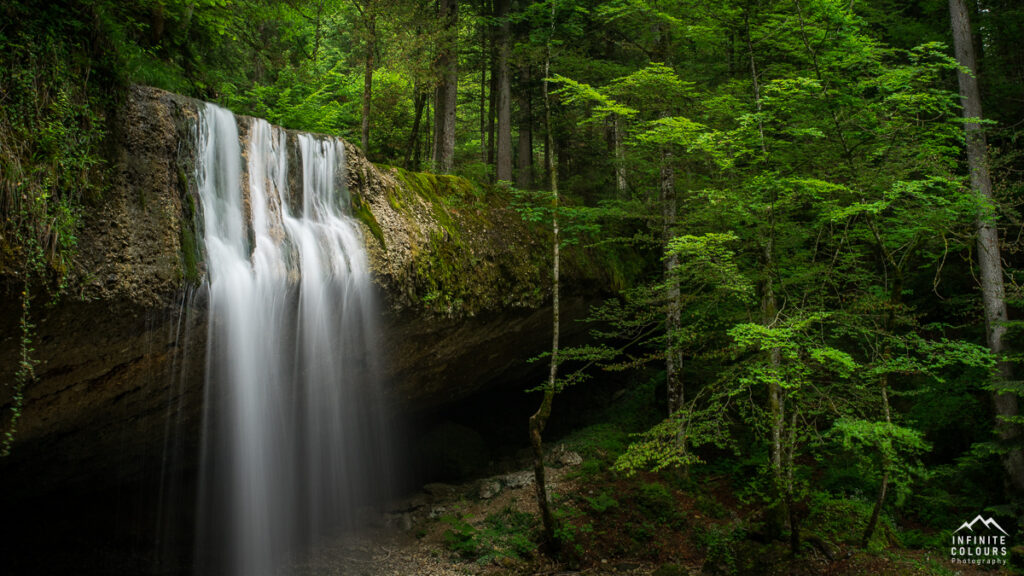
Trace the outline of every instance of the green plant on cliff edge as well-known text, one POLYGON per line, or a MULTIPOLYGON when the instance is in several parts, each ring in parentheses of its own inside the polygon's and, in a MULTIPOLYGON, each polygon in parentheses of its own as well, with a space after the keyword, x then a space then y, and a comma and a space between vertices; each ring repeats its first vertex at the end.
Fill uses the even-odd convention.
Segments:
POLYGON ((35 325, 31 323, 31 303, 32 297, 31 278, 35 275, 41 274, 45 268, 42 256, 42 251, 38 244, 30 240, 23 275, 24 282, 20 296, 21 304, 21 313, 19 321, 20 335, 20 348, 18 365, 12 386, 11 411, 9 423, 0 444, 0 457, 5 457, 10 454, 14 442, 24 400, 24 392, 27 385, 35 380, 35 366, 37 362, 32 356, 35 325))
MULTIPOLYGON (((29 4, 13 3, 5 8, 9 24, 0 27, 0 184, 0 275, 14 281, 20 302, 19 335, 19 359, 11 381, 7 382, 9 404, 0 407, 5 425, 0 443, 0 457, 11 453, 22 409, 26 387, 35 380, 33 301, 42 295, 54 301, 66 291, 84 205, 99 194, 104 162, 100 147, 105 137, 106 110, 113 105, 121 83, 114 71, 118 69, 116 58, 95 54, 107 44, 75 33, 87 25, 83 20, 55 18, 65 7, 54 5, 41 10, 29 4)), ((95 33, 109 32, 102 24, 95 33)))

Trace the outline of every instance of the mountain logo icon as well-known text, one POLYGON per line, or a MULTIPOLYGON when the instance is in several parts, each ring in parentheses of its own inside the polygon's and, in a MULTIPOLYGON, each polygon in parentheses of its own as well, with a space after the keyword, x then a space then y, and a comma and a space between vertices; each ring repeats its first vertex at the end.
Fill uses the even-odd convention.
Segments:
POLYGON ((979 521, 988 529, 996 528, 1005 535, 1009 534, 992 518, 986 519, 979 515, 969 522, 964 522, 958 529, 954 531, 954 534, 964 529, 970 530, 972 532, 974 531, 974 527, 979 521))

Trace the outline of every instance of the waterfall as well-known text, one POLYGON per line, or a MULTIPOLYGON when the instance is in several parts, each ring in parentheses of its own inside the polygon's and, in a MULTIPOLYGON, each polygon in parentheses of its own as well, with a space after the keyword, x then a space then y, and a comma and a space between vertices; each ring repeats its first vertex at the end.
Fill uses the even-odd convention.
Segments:
POLYGON ((201 459, 198 562, 200 572, 252 576, 269 575, 328 530, 351 524, 357 510, 371 501, 387 483, 387 442, 375 360, 375 306, 367 257, 358 223, 350 217, 344 145, 338 139, 289 133, 260 119, 249 120, 244 152, 237 119, 228 111, 210 104, 200 107, 197 130, 196 180, 201 204, 209 310, 203 452, 201 459), (289 153, 301 161, 289 166, 289 153))

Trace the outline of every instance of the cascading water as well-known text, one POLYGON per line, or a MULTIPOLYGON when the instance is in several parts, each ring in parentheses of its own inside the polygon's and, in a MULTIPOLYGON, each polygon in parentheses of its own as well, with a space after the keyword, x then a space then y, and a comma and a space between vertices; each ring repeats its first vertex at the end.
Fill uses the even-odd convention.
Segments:
POLYGON ((349 205, 344 146, 338 139, 290 134, 257 118, 249 123, 244 155, 236 119, 229 111, 207 104, 199 110, 196 175, 201 202, 209 299, 206 404, 200 492, 199 571, 252 576, 268 575, 320 535, 351 520, 356 509, 369 503, 386 483, 388 450, 373 351, 376 313, 366 253, 358 224, 346 214, 349 205), (301 178, 289 178, 289 147, 301 160, 301 178), (301 182, 301 189, 289 190, 289 182, 301 182))

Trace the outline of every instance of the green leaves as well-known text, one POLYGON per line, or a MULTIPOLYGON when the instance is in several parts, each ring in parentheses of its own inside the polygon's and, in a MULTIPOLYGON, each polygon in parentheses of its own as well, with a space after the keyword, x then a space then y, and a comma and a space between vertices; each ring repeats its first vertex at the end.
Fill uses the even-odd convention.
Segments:
POLYGON ((631 118, 639 114, 638 110, 624 105, 616 101, 606 94, 591 86, 560 75, 556 74, 549 78, 551 82, 561 86, 551 93, 555 96, 559 96, 565 104, 570 105, 578 104, 593 105, 593 115, 586 121, 591 122, 604 119, 611 115, 616 115, 626 118, 631 118))
POLYGON ((643 470, 657 471, 675 468, 685 468, 705 462, 695 450, 709 446, 738 453, 738 446, 730 431, 729 422, 725 415, 731 401, 728 395, 709 396, 707 391, 700 394, 682 410, 670 416, 647 431, 636 436, 625 452, 616 461, 612 468, 630 475, 643 470))
POLYGON ((844 451, 853 456, 864 475, 875 475, 882 471, 887 472, 889 476, 889 483, 894 489, 896 496, 896 505, 900 507, 912 491, 911 487, 915 479, 927 478, 929 473, 919 458, 931 449, 931 445, 925 441, 922 433, 914 429, 890 423, 843 418, 836 421, 826 435, 844 451))
POLYGON ((689 288, 691 293, 707 289, 724 296, 733 296, 742 301, 751 302, 753 295, 753 287, 749 280, 740 272, 733 247, 740 239, 732 232, 724 233, 708 233, 700 236, 688 235, 675 237, 669 243, 665 252, 679 256, 680 263, 675 272, 677 279, 689 288))

